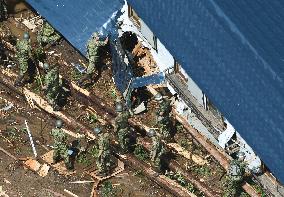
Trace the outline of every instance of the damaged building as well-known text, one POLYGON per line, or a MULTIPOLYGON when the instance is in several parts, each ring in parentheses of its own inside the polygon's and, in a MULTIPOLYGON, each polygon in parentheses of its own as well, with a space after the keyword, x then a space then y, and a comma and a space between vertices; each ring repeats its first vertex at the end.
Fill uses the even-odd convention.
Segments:
MULTIPOLYGON (((225 150, 228 155, 233 157, 239 152, 244 152, 250 168, 264 185, 268 182, 268 174, 272 173, 283 184, 283 174, 284 158, 282 153, 283 147, 283 95, 281 91, 283 87, 283 77, 280 67, 284 62, 279 60, 284 50, 283 46, 278 44, 281 31, 269 31, 269 26, 264 27, 260 21, 250 15, 250 9, 265 21, 269 10, 258 11, 257 7, 262 3, 253 3, 244 10, 242 17, 251 17, 254 23, 250 24, 245 18, 238 19, 238 10, 231 11, 235 5, 241 11, 245 7, 242 3, 211 1, 206 2, 192 1, 183 1, 178 4, 171 1, 123 1, 117 0, 95 1, 85 1, 83 5, 69 0, 49 1, 26 0, 37 12, 48 20, 56 30, 60 32, 69 42, 83 54, 85 54, 85 44, 94 31, 98 31, 103 35, 111 37, 111 43, 113 79, 129 105, 132 92, 149 85, 159 84, 157 89, 165 94, 178 95, 175 104, 178 113, 184 116, 190 124, 206 137, 217 147, 225 150), (149 50, 151 57, 143 64, 135 64, 131 52, 138 43, 149 50), (273 37, 271 48, 265 40, 259 41, 263 37, 273 37), (128 44, 119 38, 128 39, 128 44), (269 57, 271 52, 275 52, 273 56, 269 57)), ((277 26, 283 32, 283 24, 276 15, 282 13, 276 2, 271 5, 275 9, 275 18, 271 25, 277 26)), ((277 182, 277 191, 283 194, 283 187, 277 182)), ((267 189, 274 186, 267 185, 267 189)))

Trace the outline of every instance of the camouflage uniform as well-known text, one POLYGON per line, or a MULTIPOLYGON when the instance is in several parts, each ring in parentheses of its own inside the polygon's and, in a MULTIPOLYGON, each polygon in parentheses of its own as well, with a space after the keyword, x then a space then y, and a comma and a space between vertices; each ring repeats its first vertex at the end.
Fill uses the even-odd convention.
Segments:
POLYGON ((171 111, 171 101, 168 99, 164 98, 159 104, 159 108, 156 113, 158 117, 160 114, 160 116, 164 116, 164 117, 168 116, 168 118, 171 111))
POLYGON ((60 91, 60 85, 59 72, 57 66, 49 70, 45 76, 46 95, 46 96, 49 103, 50 104, 54 107, 54 109, 58 108, 58 102, 60 91))
POLYGON ((157 119, 157 127, 158 127, 163 138, 163 139, 167 139, 166 140, 170 138, 171 136, 170 118, 167 116, 163 117, 165 116, 158 116, 157 119))
POLYGON ((115 132, 117 132, 118 136, 118 140, 121 148, 123 152, 128 152, 130 147, 130 128, 128 122, 128 118, 129 120, 130 115, 128 111, 123 111, 122 113, 121 111, 115 119, 115 132))
POLYGON ((89 63, 86 74, 79 80, 78 84, 81 86, 87 80, 91 80, 96 70, 96 65, 97 67, 100 61, 99 56, 99 48, 106 45, 105 41, 101 41, 97 40, 99 35, 96 32, 95 35, 88 41, 87 48, 87 56, 89 63))
POLYGON ((72 166, 69 155, 68 154, 67 138, 66 134, 59 128, 56 128, 52 130, 51 135, 53 136, 54 142, 54 148, 53 157, 54 163, 58 162, 59 160, 64 159, 65 164, 68 169, 70 169, 72 166))
POLYGON ((171 124, 170 118, 171 106, 171 102, 169 99, 163 98, 164 99, 159 99, 159 107, 157 111, 156 110, 157 120, 157 125, 159 128, 162 135, 164 139, 169 139, 169 138, 171 135, 171 127, 170 122, 171 124))
POLYGON ((59 40, 60 38, 60 36, 53 28, 48 22, 44 22, 42 27, 40 31, 39 32, 37 39, 40 44, 41 42, 41 45, 52 44, 59 40))
POLYGON ((0 22, 8 18, 7 7, 7 6, 4 0, 0 0, 0 22))
POLYGON ((110 141, 109 134, 105 133, 101 133, 103 134, 99 134, 98 145, 99 151, 98 156, 96 162, 97 167, 99 172, 100 173, 104 175, 104 174, 108 174, 110 170, 111 164, 111 158, 110 145, 110 141))
POLYGON ((19 64, 20 71, 18 79, 17 79, 15 84, 18 85, 19 85, 26 82, 28 80, 24 80, 25 77, 28 73, 29 65, 29 61, 32 56, 32 49, 29 40, 25 39, 18 41, 16 46, 17 52, 17 57, 19 64))
POLYGON ((165 153, 166 152, 164 146, 161 141, 161 140, 159 136, 156 135, 151 137, 152 139, 151 156, 151 161, 152 161, 154 166, 157 170, 159 172, 161 171, 161 167, 162 167, 161 163, 161 159, 165 153))
POLYGON ((224 188, 225 188, 224 192, 223 197, 229 197, 238 196, 238 192, 239 192, 241 188, 241 184, 243 180, 243 178, 245 171, 245 163, 242 161, 234 160, 232 161, 231 162, 228 171, 224 184, 224 188))
POLYGON ((128 122, 129 116, 130 118, 130 113, 127 111, 122 111, 124 112, 120 112, 115 119, 115 132, 120 131, 118 130, 123 129, 129 126, 128 122))

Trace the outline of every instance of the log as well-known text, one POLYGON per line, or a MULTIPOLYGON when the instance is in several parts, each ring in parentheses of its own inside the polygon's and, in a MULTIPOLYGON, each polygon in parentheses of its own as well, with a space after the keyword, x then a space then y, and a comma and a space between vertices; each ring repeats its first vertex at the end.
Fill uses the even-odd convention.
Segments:
MULTIPOLYGON (((157 179, 154 176, 155 172, 154 171, 150 169, 150 166, 146 166, 139 160, 135 158, 130 156, 129 158, 128 165, 138 170, 142 167, 147 170, 146 176, 150 179, 154 181, 159 185, 164 188, 164 189, 177 196, 183 197, 186 196, 196 196, 189 192, 184 188, 180 186, 176 183, 168 178, 164 176, 161 177, 157 179), (152 177, 148 177, 148 175, 150 176, 152 177)), ((23 88, 23 92, 28 93, 33 99, 36 104, 42 109, 48 113, 54 116, 56 116, 62 118, 66 125, 72 128, 75 128, 79 125, 82 129, 81 131, 85 133, 91 133, 92 131, 88 128, 74 120, 71 116, 66 114, 63 112, 53 111, 51 106, 43 99, 27 89, 28 88, 23 88)), ((5 76, 3 74, 0 82, 2 79, 5 83, 11 90, 15 90, 17 93, 22 95, 22 93, 15 88, 15 87, 11 85, 11 81, 7 80, 5 76)), ((128 158, 126 159, 121 156, 118 157, 125 162, 128 158)), ((93 139, 95 139, 92 135, 88 136, 93 139)))

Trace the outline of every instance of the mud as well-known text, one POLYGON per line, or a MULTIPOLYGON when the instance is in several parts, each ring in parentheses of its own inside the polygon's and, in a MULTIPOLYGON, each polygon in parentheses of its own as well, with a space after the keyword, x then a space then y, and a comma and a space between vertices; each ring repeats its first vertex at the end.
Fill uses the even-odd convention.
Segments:
MULTIPOLYGON (((45 144, 52 144, 49 132, 52 129, 55 118, 50 116, 43 112, 30 108, 23 98, 19 97, 0 85, 1 89, 0 96, 16 104, 0 121, 1 136, 0 140, 3 141, 3 146, 17 157, 23 157, 32 156, 31 150, 27 136, 24 132, 20 132, 23 128, 23 121, 27 119, 33 132, 35 139, 45 144), (14 128, 16 128, 17 137, 12 140, 13 136, 9 131, 14 128)), ((47 188, 63 194, 64 188, 69 190, 80 196, 89 196, 93 184, 74 185, 70 185, 69 179, 75 180, 90 179, 82 174, 87 164, 77 163, 75 165, 79 174, 68 178, 60 176, 52 170, 46 178, 41 178, 36 174, 24 169, 20 166, 16 166, 15 172, 12 177, 6 167, 13 161, 0 152, 1 161, 0 170, 1 173, 0 178, 8 178, 12 180, 13 184, 4 185, 4 189, 12 196, 48 196, 45 189, 47 188), (25 180, 22 182, 18 180, 25 180)), ((182 129, 175 135, 174 141, 184 144, 184 148, 201 156, 209 162, 207 166, 197 166, 191 161, 177 155, 172 158, 212 189, 219 192, 223 190, 220 179, 221 180, 225 172, 219 164, 195 141, 186 135, 182 129), (189 142, 180 142, 185 139, 189 142)), ((127 169, 121 176, 110 179, 116 191, 118 196, 171 196, 170 194, 145 177, 136 172, 127 169)), ((87 63, 86 59, 67 42, 63 39, 58 45, 48 48, 46 52, 54 53, 47 56, 47 61, 52 62, 54 54, 58 55, 61 59, 60 72, 66 81, 77 81, 80 77, 80 75, 71 64, 80 64, 86 67, 87 63)), ((112 76, 110 55, 106 47, 104 54, 103 68, 98 75, 95 85, 87 88, 93 97, 99 97, 103 102, 109 106, 113 106, 114 101, 119 95, 112 80, 112 76)), ((90 113, 86 111, 87 105, 82 103, 79 98, 72 95, 74 97, 69 97, 66 104, 63 109, 65 113, 69 114, 79 122, 91 128, 100 124, 99 121, 90 119, 90 113)), ((136 116, 135 119, 150 127, 155 127, 155 109, 158 104, 151 100, 151 96, 144 96, 148 103, 148 110, 144 113, 136 116)), ((132 51, 138 66, 142 67, 147 64, 154 68, 155 63, 149 55, 149 50, 145 48, 132 51)), ((17 25, 13 18, 11 18, 3 24, 8 26, 11 34, 17 38, 27 29, 21 25, 17 25)), ((18 4, 13 8, 16 12, 15 17, 24 16, 36 16, 21 4, 18 4)), ((43 93, 40 90, 40 83, 34 83, 26 86, 31 90, 44 97, 43 93)), ((146 71, 144 68, 143 72, 137 71, 137 76, 144 75, 146 71)), ((47 151, 39 147, 39 153, 42 154, 47 151)), ((94 162, 93 158, 87 156, 90 163, 94 162)), ((126 46, 134 49, 138 44, 126 46)), ((0 99, 0 104, 3 105, 4 101, 0 99)), ((17 72, 17 68, 13 68, 13 71, 17 72)), ((148 94, 145 89, 143 94, 148 94)), ((70 142, 75 139, 69 138, 70 142)), ((12 10, 13 5, 8 9, 12 10)))

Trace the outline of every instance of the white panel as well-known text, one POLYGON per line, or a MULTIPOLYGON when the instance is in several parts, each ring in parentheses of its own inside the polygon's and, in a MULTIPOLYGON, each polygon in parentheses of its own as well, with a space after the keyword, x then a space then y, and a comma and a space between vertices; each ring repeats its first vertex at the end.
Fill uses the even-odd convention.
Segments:
POLYGON ((146 38, 150 45, 154 48, 156 47, 155 44, 154 39, 154 35, 153 33, 149 28, 143 21, 144 20, 140 20, 141 26, 141 31, 142 35, 146 38))
POLYGON ((188 88, 192 95, 196 98, 199 103, 203 106, 203 92, 201 90, 193 80, 189 77, 188 78, 188 88))

